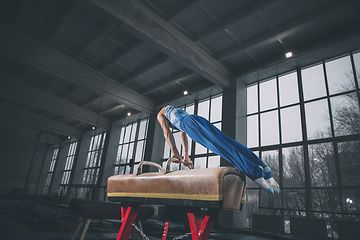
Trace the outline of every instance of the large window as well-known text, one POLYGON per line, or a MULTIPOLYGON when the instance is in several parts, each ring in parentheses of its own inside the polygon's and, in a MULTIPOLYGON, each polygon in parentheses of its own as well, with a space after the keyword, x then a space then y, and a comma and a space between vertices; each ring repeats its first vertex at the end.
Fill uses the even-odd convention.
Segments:
MULTIPOLYGON (((222 116, 222 95, 216 95, 209 98, 203 99, 194 103, 188 104, 184 106, 180 106, 180 108, 186 111, 190 114, 196 114, 205 118, 221 130, 222 116)), ((220 166, 220 156, 213 153, 201 145, 193 141, 188 137, 189 149, 189 155, 192 160, 194 164, 194 168, 207 168, 216 167, 220 166)), ((176 130, 172 130, 175 139, 176 145, 181 155, 183 155, 183 150, 181 144, 180 131, 176 130)), ((165 162, 171 155, 170 146, 165 142, 164 152, 163 159, 163 167, 165 167, 165 162)), ((171 171, 187 168, 180 164, 171 164, 171 171)))
MULTIPOLYGON (((78 141, 73 141, 75 142, 70 143, 69 150, 67 156, 64 170, 62 176, 61 184, 64 185, 68 185, 69 183, 70 178, 74 160, 78 141)), ((61 186, 59 192, 60 194, 63 190, 63 195, 66 195, 67 190, 67 186, 61 186)))
MULTIPOLYGON (((359 178, 355 176, 360 170, 360 118, 359 95, 360 53, 356 53, 329 60, 268 79, 248 86, 247 91, 248 98, 247 107, 247 145, 254 151, 272 168, 274 177, 279 181, 282 192, 277 196, 264 194, 255 184, 249 184, 248 204, 252 206, 250 212, 274 213, 274 209, 282 209, 287 214, 286 221, 289 215, 302 215, 319 216, 331 219, 344 215, 338 213, 360 211, 360 198, 358 192, 360 185, 359 178), (254 195, 259 195, 259 201, 255 200, 254 195)), ((329 228, 329 236, 332 236, 334 229, 329 228)))
POLYGON ((122 127, 120 131, 120 137, 114 172, 115 175, 122 174, 129 174, 134 172, 140 162, 144 159, 144 155, 147 136, 148 122, 148 118, 140 120, 128 124, 122 127))
POLYGON ((91 137, 91 139, 85 167, 84 172, 82 183, 86 185, 95 185, 98 183, 100 167, 102 159, 103 152, 106 136, 106 132, 102 132, 104 133, 99 133, 91 137))
POLYGON ((55 148, 53 152, 52 157, 50 164, 49 170, 48 172, 46 181, 45 186, 43 193, 45 195, 49 194, 49 190, 52 182, 52 179, 56 164, 58 158, 59 148, 55 148))

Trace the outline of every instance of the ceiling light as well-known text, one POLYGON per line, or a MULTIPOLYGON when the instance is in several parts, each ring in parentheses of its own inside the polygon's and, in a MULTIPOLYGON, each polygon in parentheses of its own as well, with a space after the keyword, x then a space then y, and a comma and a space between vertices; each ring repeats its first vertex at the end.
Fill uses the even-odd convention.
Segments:
POLYGON ((188 95, 188 91, 184 91, 183 93, 184 95, 188 95))
POLYGON ((293 57, 292 56, 292 52, 289 52, 285 54, 287 58, 293 57))
POLYGON ((68 140, 69 139, 72 137, 68 136, 68 140))
POLYGON ((94 130, 95 128, 93 125, 92 129, 94 130))
POLYGON ((128 111, 127 116, 131 116, 131 112, 129 112, 128 111))

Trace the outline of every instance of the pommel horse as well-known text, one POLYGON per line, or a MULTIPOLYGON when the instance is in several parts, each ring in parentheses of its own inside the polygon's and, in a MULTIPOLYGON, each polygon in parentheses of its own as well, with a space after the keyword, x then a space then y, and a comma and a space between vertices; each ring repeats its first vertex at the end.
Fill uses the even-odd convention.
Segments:
MULTIPOLYGON (((224 167, 201 169, 193 169, 177 171, 170 171, 170 166, 171 162, 178 159, 171 158, 167 161, 165 173, 160 165, 153 162, 144 161, 139 164, 136 174, 111 176, 108 180, 107 189, 107 195, 109 200, 115 202, 122 202, 121 215, 122 223, 116 240, 126 240, 128 239, 141 204, 151 204, 181 206, 187 207, 186 208, 191 234, 193 240, 208 240, 219 209, 227 209, 240 210, 245 196, 246 182, 245 175, 235 168, 229 167, 224 167), (140 173, 143 165, 149 165, 157 167, 159 172, 140 173), (204 218, 201 213, 201 208, 207 208, 204 218)), ((166 240, 170 220, 166 219, 163 233, 162 240, 166 240)))

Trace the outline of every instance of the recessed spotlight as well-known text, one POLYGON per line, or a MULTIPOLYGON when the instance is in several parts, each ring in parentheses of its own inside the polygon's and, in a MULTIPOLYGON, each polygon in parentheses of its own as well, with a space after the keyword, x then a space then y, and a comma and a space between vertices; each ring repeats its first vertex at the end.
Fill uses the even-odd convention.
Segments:
POLYGON ((292 52, 289 52, 285 54, 287 58, 293 57, 292 56, 292 52))
POLYGON ((188 95, 188 91, 184 91, 183 93, 184 95, 188 95))
POLYGON ((131 112, 129 112, 128 111, 127 116, 131 116, 131 112))
POLYGON ((94 130, 95 128, 93 125, 92 129, 94 130))
POLYGON ((68 136, 68 140, 69 139, 72 137, 68 136))

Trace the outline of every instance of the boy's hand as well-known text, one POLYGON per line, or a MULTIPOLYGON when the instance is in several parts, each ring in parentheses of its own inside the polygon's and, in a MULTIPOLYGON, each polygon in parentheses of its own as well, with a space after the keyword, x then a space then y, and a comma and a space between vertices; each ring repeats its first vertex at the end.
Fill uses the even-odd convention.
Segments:
POLYGON ((193 169, 194 167, 193 168, 193 163, 191 159, 190 160, 189 156, 187 156, 183 158, 183 165, 189 167, 187 168, 193 169))

